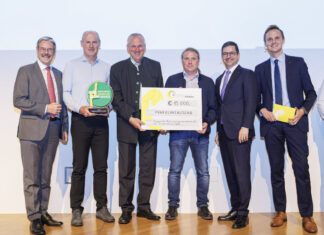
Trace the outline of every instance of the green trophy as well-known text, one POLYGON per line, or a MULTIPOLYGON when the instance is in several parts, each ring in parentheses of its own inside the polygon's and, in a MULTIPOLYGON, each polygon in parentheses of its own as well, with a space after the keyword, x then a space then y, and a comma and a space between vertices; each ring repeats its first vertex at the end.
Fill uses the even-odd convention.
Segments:
POLYGON ((92 113, 99 114, 105 114, 108 112, 107 107, 112 102, 113 98, 113 91, 111 87, 107 84, 104 82, 98 81, 91 84, 88 89, 87 96, 88 101, 90 106, 94 106, 88 110, 92 113))

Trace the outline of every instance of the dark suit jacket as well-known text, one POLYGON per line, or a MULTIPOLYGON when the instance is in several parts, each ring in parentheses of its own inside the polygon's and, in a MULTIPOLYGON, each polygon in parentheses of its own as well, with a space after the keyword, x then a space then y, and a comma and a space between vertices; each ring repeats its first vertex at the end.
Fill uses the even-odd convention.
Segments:
POLYGON ((224 73, 216 79, 215 87, 216 91, 215 91, 218 104, 218 113, 217 128, 218 132, 220 131, 221 119, 223 120, 223 126, 226 134, 228 138, 233 139, 237 139, 239 131, 243 127, 249 128, 249 137, 253 137, 255 135, 254 128, 254 122, 255 112, 257 101, 257 84, 255 76, 253 71, 238 66, 234 71, 227 85, 224 96, 224 98, 222 101, 220 94, 220 88, 221 80, 224 74, 224 73))
MULTIPOLYGON (((287 88, 288 96, 291 107, 295 107, 300 108, 304 107, 307 113, 310 111, 315 101, 317 96, 313 86, 309 75, 307 66, 303 59, 303 58, 285 55, 286 67, 286 72, 287 88)), ((271 71, 271 63, 269 58, 268 60, 256 66, 255 71, 258 83, 258 98, 257 115, 262 108, 266 108, 270 111, 274 110, 273 109, 273 99, 271 71)), ((262 117, 260 117, 260 132, 261 136, 265 136, 267 132, 271 125, 272 124, 262 117)), ((301 130, 308 133, 308 121, 307 114, 305 114, 296 125, 301 130)))
MULTIPOLYGON (((129 118, 138 112, 138 94, 136 94, 137 86, 137 79, 136 77, 137 69, 132 63, 130 59, 126 59, 115 64, 111 67, 110 76, 110 84, 114 92, 114 98, 112 103, 113 107, 117 114, 117 136, 118 140, 127 143, 137 143, 137 134, 138 130, 133 127, 129 122, 129 118)), ((140 66, 139 67, 139 71, 141 78, 141 83, 143 87, 163 87, 163 80, 160 63, 151 59, 144 57, 140 66)), ((145 131, 153 135, 151 136, 157 135, 157 131, 145 131)))
MULTIPOLYGON (((50 116, 47 112, 45 115, 45 106, 50 103, 48 92, 41 70, 37 62, 36 63, 21 67, 18 72, 14 87, 13 102, 15 107, 19 108, 21 112, 18 129, 18 138, 26 140, 30 140, 39 141, 43 139, 46 133, 48 127, 50 116)), ((61 132, 68 131, 68 117, 66 107, 63 101, 62 74, 59 70, 53 68, 56 84, 58 91, 57 103, 62 104, 62 110, 60 115, 61 121, 61 132)))

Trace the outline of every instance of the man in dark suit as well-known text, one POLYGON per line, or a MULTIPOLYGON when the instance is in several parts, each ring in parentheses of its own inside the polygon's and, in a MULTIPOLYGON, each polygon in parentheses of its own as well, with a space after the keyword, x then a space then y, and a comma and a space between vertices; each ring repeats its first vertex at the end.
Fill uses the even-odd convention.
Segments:
POLYGON ((276 213, 270 225, 274 227, 279 227, 287 220, 286 213, 286 198, 284 176, 284 165, 285 143, 287 143, 288 152, 293 164, 293 168, 296 180, 298 204, 301 216, 303 217, 303 227, 308 232, 317 232, 317 227, 312 217, 313 211, 313 207, 308 162, 307 158, 309 153, 307 141, 308 123, 308 115, 316 99, 316 94, 309 75, 307 66, 302 58, 285 55, 282 48, 285 38, 282 30, 277 25, 271 25, 266 30, 264 34, 264 42, 267 50, 270 55, 270 59, 256 66, 255 71, 258 82, 258 100, 257 113, 260 114, 260 135, 264 137, 269 159, 271 170, 271 178, 274 204, 276 213), (286 123, 277 121, 273 111, 274 104, 278 104, 294 108, 296 109, 295 116, 286 123))
POLYGON ((221 154, 225 171, 227 182, 231 196, 231 204, 232 208, 228 214, 223 216, 218 216, 219 221, 234 221, 232 228, 237 229, 244 227, 248 224, 248 208, 251 195, 250 164, 250 155, 252 139, 254 136, 254 119, 257 100, 257 83, 253 71, 243 68, 238 64, 240 56, 239 49, 235 42, 230 41, 223 44, 222 49, 222 59, 226 69, 224 73, 217 78, 215 86, 218 106, 217 134, 215 139, 216 143, 220 146, 221 154))
POLYGON ((61 226, 62 222, 54 220, 47 212, 50 193, 50 187, 52 167, 58 144, 60 138, 65 145, 68 139, 68 120, 66 108, 63 102, 62 91, 62 73, 50 65, 55 57, 56 47, 55 41, 49 37, 41 37, 37 43, 37 51, 38 61, 33 64, 26 65, 19 69, 14 88, 13 101, 15 107, 19 108, 21 112, 18 129, 18 138, 20 139, 24 181, 24 190, 27 214, 29 220, 31 221, 30 228, 31 233, 36 234, 46 234, 42 224, 50 226, 61 226))
POLYGON ((111 67, 110 78, 110 83, 113 89, 114 93, 113 107, 117 114, 117 133, 119 152, 119 204, 122 209, 122 214, 119 220, 120 225, 129 223, 132 217, 132 212, 134 209, 133 200, 136 166, 136 150, 137 142, 139 145, 139 192, 137 199, 138 208, 137 213, 137 217, 144 217, 151 220, 159 220, 160 216, 155 215, 150 208, 150 196, 154 185, 156 165, 157 141, 158 135, 158 131, 144 131, 141 126, 143 124, 141 120, 140 101, 140 87, 163 87, 163 81, 160 63, 145 57, 144 55, 146 48, 144 37, 141 34, 135 33, 129 36, 127 42, 127 50, 131 58, 118 62, 111 67))

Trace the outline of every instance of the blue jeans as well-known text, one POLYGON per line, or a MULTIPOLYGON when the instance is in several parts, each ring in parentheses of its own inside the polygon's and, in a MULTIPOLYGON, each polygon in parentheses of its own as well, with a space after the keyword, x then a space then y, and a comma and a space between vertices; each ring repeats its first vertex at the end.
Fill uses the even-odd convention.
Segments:
POLYGON ((188 148, 190 147, 195 166, 197 177, 197 188, 196 192, 197 196, 197 207, 208 206, 208 200, 207 196, 209 187, 209 182, 208 157, 208 152, 209 138, 204 137, 200 138, 194 137, 189 137, 181 139, 174 140, 170 140, 169 146, 170 148, 170 167, 168 177, 168 190, 169 206, 174 206, 179 207, 180 179, 181 173, 188 148))

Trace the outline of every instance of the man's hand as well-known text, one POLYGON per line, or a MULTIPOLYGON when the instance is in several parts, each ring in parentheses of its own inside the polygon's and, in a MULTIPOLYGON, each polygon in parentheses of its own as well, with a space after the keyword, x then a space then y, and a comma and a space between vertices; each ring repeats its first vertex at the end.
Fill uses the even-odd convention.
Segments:
POLYGON ((273 112, 270 111, 265 108, 263 108, 259 111, 263 114, 262 115, 267 121, 271 122, 275 122, 276 120, 276 118, 273 112))
POLYGON ((68 135, 67 131, 64 131, 62 135, 62 139, 60 139, 60 141, 62 144, 66 145, 68 141, 68 135))
POLYGON ((50 103, 52 104, 47 104, 47 111, 46 109, 47 113, 48 113, 52 114, 56 116, 56 115, 60 114, 60 113, 62 109, 62 108, 61 104, 55 103, 50 103))
POLYGON ((159 133, 163 135, 165 135, 168 131, 169 130, 164 130, 160 129, 162 130, 158 130, 159 133))
POLYGON ((95 114, 90 112, 89 109, 90 108, 92 108, 92 106, 81 106, 79 112, 79 113, 85 117, 92 117, 97 115, 95 114))
POLYGON ((205 134, 208 126, 208 123, 207 122, 203 122, 202 125, 202 130, 200 130, 196 131, 200 134, 205 134))
POLYGON ((109 117, 110 109, 109 111, 109 106, 105 107, 107 108, 107 113, 103 114, 97 114, 95 115, 100 116, 109 117))
POLYGON ((238 139, 239 143, 242 143, 248 140, 249 130, 248 128, 242 127, 241 126, 241 130, 240 128, 238 139))
POLYGON ((140 127, 142 126, 140 125, 146 124, 140 120, 140 119, 132 117, 129 118, 129 123, 135 128, 141 131, 146 131, 140 127))
POLYGON ((219 134, 217 133, 215 137, 215 142, 218 147, 219 145, 219 134))
POLYGON ((288 120, 288 123, 291 125, 296 125, 305 113, 304 109, 303 108, 299 109, 296 106, 295 108, 296 112, 294 117, 288 120))

